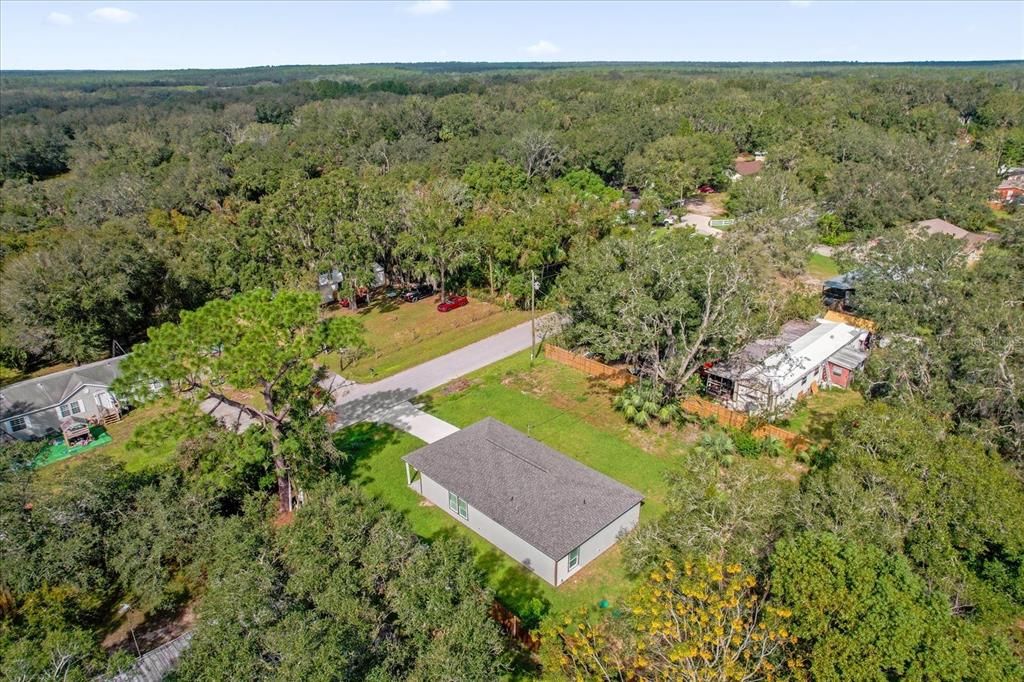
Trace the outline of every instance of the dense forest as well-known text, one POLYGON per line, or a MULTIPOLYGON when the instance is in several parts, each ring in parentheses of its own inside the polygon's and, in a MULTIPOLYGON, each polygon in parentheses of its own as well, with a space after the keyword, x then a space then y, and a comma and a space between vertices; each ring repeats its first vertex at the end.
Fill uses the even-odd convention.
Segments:
POLYGON ((162 379, 169 402, 186 403, 198 365, 206 386, 267 384, 262 427, 237 436, 181 409, 132 440, 174 440, 174 464, 134 471, 101 456, 55 474, 32 468, 33 446, 0 445, 0 679, 89 679, 127 664, 100 647, 102 625, 121 600, 150 615, 197 603, 198 627, 177 679, 477 680, 565 675, 567 679, 880 679, 1005 680, 1024 674, 1024 212, 989 205, 1003 167, 1024 166, 1024 68, 1018 63, 907 65, 384 65, 158 72, 3 72, 0 89, 0 380, 59 363, 84 363, 135 346, 128 379, 162 379), (840 266, 860 272, 859 313, 874 320, 887 346, 872 355, 858 386, 867 402, 841 415, 831 443, 806 455, 797 485, 779 484, 725 437, 708 434, 670 476, 666 512, 625 539, 622 559, 638 586, 624 608, 583 614, 520 614, 543 638, 539 653, 529 654, 504 637, 489 613, 493 598, 459 538, 420 539, 399 514, 351 483, 350 457, 359 433, 340 444, 327 433, 309 360, 322 352, 365 345, 359 326, 317 320, 316 275, 339 268, 352 299, 382 265, 389 285, 428 281, 444 291, 470 291, 508 307, 527 307, 535 278, 539 305, 566 315, 565 343, 638 368, 640 404, 670 422, 681 418, 670 406, 698 389, 699 368, 791 319, 816 314, 819 290, 806 282, 808 255, 818 245, 834 246, 840 266), (665 218, 701 191, 715 192, 733 223, 719 241, 664 227, 665 218), (933 217, 997 237, 974 263, 951 238, 922 237, 906 227, 933 217), (275 512, 288 470, 307 500, 286 525, 275 512), (767 160, 757 178, 731 178, 735 158, 756 153, 767 160), (225 326, 225 319, 249 321, 261 338, 225 326))

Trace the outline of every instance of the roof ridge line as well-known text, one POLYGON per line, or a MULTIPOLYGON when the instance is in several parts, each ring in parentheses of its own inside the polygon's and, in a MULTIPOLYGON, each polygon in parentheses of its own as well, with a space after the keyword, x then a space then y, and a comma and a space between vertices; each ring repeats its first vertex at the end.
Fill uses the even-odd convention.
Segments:
POLYGON ((516 453, 504 446, 496 442, 489 437, 485 436, 485 440, 492 445, 504 451, 510 455, 545 473, 550 473, 548 470, 536 463, 516 453))

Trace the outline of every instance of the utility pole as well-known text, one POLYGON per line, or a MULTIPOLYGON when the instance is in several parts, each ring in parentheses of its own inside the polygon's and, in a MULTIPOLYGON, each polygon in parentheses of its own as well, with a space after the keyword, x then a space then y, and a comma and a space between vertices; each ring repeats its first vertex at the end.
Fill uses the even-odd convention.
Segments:
POLYGON ((531 270, 531 363, 536 357, 536 336, 535 313, 535 293, 539 284, 536 279, 535 271, 531 270))

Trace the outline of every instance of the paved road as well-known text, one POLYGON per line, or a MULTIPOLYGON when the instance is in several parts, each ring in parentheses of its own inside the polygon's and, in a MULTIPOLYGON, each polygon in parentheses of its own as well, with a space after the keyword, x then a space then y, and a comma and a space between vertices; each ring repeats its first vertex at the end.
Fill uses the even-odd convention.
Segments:
MULTIPOLYGON (((324 385, 334 394, 337 414, 336 429, 365 421, 383 421, 380 417, 387 410, 416 396, 530 347, 531 341, 530 323, 527 322, 374 383, 357 384, 333 375, 324 385)), ((540 318, 538 328, 552 323, 550 319, 540 318)))

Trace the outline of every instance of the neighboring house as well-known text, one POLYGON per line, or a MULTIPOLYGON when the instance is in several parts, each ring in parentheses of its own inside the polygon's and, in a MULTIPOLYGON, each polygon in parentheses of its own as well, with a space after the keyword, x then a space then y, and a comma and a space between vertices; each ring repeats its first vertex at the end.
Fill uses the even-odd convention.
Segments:
MULTIPOLYGON (((318 288, 320 293, 322 306, 335 302, 338 298, 338 291, 345 278, 343 273, 337 269, 332 269, 331 271, 318 274, 318 288)), ((375 287, 380 287, 385 285, 387 280, 384 267, 378 263, 373 263, 372 267, 373 271, 373 279, 370 286, 375 287)))
POLYGON ((987 242, 996 239, 996 235, 988 233, 980 233, 970 232, 953 224, 941 219, 932 219, 918 222, 917 226, 930 235, 946 235, 963 242, 963 251, 967 256, 968 262, 973 262, 979 258, 983 249, 987 242))
POLYGON ((861 369, 867 357, 867 348, 870 335, 868 331, 843 323, 819 319, 813 322, 792 321, 785 324, 777 337, 754 341, 726 361, 712 365, 704 371, 706 392, 731 409, 752 413, 779 413, 800 398, 823 387, 849 387, 855 371, 861 369))
POLYGON ((842 312, 847 312, 855 309, 854 299, 856 288, 856 283, 859 275, 855 270, 826 280, 823 284, 822 300, 825 307, 842 312))
POLYGON ((1000 202, 1004 204, 1008 204, 1012 203, 1020 198, 1024 197, 1024 174, 1017 174, 1006 177, 996 189, 996 193, 1000 202))
POLYGON ((119 366, 125 355, 81 366, 13 384, 0 389, 0 430, 19 440, 29 440, 59 435, 64 424, 105 423, 120 418, 121 406, 109 387, 119 375, 119 366))
POLYGON ((560 453, 495 419, 487 418, 405 456, 407 481, 411 488, 552 585, 558 586, 611 546, 638 523, 642 494, 560 453))
POLYGON ((341 272, 335 268, 330 271, 318 274, 318 287, 320 294, 322 306, 335 302, 337 298, 338 287, 344 278, 341 272))
POLYGON ((742 157, 735 159, 733 167, 735 171, 729 176, 734 180, 744 177, 755 175, 761 172, 764 166, 764 159, 759 159, 749 160, 742 157))

